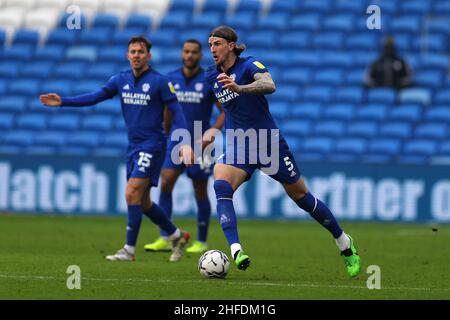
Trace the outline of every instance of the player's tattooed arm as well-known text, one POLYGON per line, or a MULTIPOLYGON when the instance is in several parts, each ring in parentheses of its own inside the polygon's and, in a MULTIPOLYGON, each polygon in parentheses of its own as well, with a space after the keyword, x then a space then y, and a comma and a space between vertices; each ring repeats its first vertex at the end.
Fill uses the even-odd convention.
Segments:
POLYGON ((229 89, 235 92, 240 93, 246 93, 263 95, 270 94, 275 92, 276 88, 275 84, 269 72, 263 73, 257 73, 253 76, 255 81, 249 84, 245 85, 239 85, 235 83, 233 79, 224 73, 223 73, 218 76, 218 80, 222 83, 223 88, 229 89))

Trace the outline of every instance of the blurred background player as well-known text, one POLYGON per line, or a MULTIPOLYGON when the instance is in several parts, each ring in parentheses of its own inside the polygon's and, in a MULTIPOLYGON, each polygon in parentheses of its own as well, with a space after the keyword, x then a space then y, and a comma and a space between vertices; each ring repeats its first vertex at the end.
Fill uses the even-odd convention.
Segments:
MULTIPOLYGON (((206 72, 207 79, 225 109, 226 129, 241 129, 245 131, 249 129, 265 129, 269 130, 278 129, 269 111, 268 103, 264 95, 273 93, 276 89, 275 85, 270 74, 263 64, 252 57, 241 58, 240 54, 246 49, 244 45, 237 45, 238 36, 232 28, 225 26, 219 26, 212 31, 209 38, 210 51, 213 57, 215 65, 208 68, 206 72)), ((281 183, 289 196, 297 205, 308 213, 332 234, 344 260, 348 274, 352 277, 357 276, 360 271, 360 260, 351 237, 345 234, 328 207, 309 192, 285 140, 280 133, 276 137, 277 141, 268 144, 267 140, 263 143, 258 136, 258 158, 261 147, 272 152, 274 143, 278 143, 279 148, 278 163, 278 170, 269 176, 281 183)), ((233 194, 240 185, 249 179, 256 169, 264 171, 268 168, 268 164, 263 164, 259 157, 254 165, 248 161, 251 156, 253 146, 238 146, 237 152, 244 150, 245 161, 241 161, 242 155, 236 154, 236 149, 228 147, 230 142, 227 137, 225 153, 223 157, 219 157, 214 170, 214 185, 217 201, 217 213, 220 223, 230 247, 232 256, 238 268, 244 270, 250 265, 250 258, 244 252, 240 243, 237 227, 237 221, 233 203, 233 194)))
MULTIPOLYGON (((202 141, 191 141, 195 143, 200 143, 202 150, 212 142, 212 128, 220 130, 224 121, 224 113, 222 107, 216 100, 214 93, 209 85, 205 80, 204 70, 199 66, 202 58, 202 46, 198 40, 191 39, 184 42, 182 53, 182 59, 183 67, 170 72, 167 76, 176 89, 177 98, 183 110, 191 136, 194 137, 194 121, 197 121, 197 125, 201 124, 203 138, 202 141), (211 128, 210 121, 214 102, 221 112, 211 128)), ((159 201, 159 205, 170 218, 172 213, 172 193, 177 179, 185 170, 188 177, 192 180, 197 206, 197 240, 185 251, 193 253, 200 253, 206 251, 208 247, 206 242, 211 212, 211 207, 207 191, 208 179, 212 172, 213 164, 211 159, 196 156, 196 163, 188 168, 183 164, 174 164, 171 159, 171 153, 174 143, 168 140, 168 146, 161 174, 161 191, 159 201)), ((170 243, 167 232, 160 228, 160 237, 152 243, 145 245, 145 251, 170 251, 170 243)))
MULTIPOLYGON (((173 251, 169 261, 177 261, 181 259, 184 248, 189 239, 189 233, 178 229, 168 218, 161 208, 150 200, 150 190, 152 186, 157 186, 161 167, 165 156, 166 140, 162 125, 165 105, 173 112, 175 126, 179 128, 186 128, 186 121, 180 106, 177 101, 174 88, 167 78, 151 68, 148 64, 151 58, 151 43, 145 37, 132 37, 128 43, 128 59, 131 66, 131 70, 121 72, 111 77, 104 87, 94 92, 71 97, 62 97, 54 93, 45 94, 40 96, 40 100, 44 105, 53 107, 60 106, 91 106, 120 94, 122 110, 128 132, 128 150, 126 200, 128 207, 128 220, 125 246, 114 254, 105 257, 110 261, 135 261, 135 247, 142 219, 143 213, 168 234, 173 251)), ((184 163, 191 164, 193 153, 190 146, 184 144, 179 151, 184 163)))

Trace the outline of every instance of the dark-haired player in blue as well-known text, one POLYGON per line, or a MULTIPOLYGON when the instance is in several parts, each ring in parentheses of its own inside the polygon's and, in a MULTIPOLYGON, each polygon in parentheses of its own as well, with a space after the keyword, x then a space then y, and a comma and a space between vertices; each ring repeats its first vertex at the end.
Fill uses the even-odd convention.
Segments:
MULTIPOLYGON (((194 39, 190 39, 184 42, 181 56, 183 67, 170 72, 167 76, 176 90, 178 100, 183 110, 192 140, 191 146, 195 151, 194 142, 199 144, 197 150, 203 150, 211 141, 210 127, 218 130, 222 128, 224 120, 224 113, 222 107, 217 101, 212 89, 206 81, 204 71, 200 66, 202 55, 202 47, 200 42, 194 39), (211 127, 210 122, 214 102, 220 111, 215 124, 211 127), (195 141, 194 122, 196 126, 201 126, 198 131, 202 136, 201 141, 195 141)), ((196 161, 193 166, 186 168, 185 164, 174 164, 171 158, 172 149, 176 144, 168 139, 168 148, 161 172, 161 192, 158 204, 170 218, 172 211, 172 193, 178 177, 186 170, 187 176, 192 179, 198 211, 197 218, 197 240, 185 251, 191 253, 201 253, 207 250, 207 235, 211 211, 211 206, 208 197, 207 189, 209 176, 212 174, 213 164, 209 158, 196 155, 196 161)), ((145 245, 144 249, 148 251, 165 251, 170 249, 170 243, 167 233, 161 229, 159 238, 152 243, 145 245)))
MULTIPOLYGON (((175 90, 167 78, 156 71, 149 66, 151 44, 145 37, 133 37, 128 44, 128 52, 127 56, 131 66, 131 70, 122 72, 112 76, 103 88, 94 92, 72 97, 61 97, 54 93, 41 95, 40 100, 45 105, 54 107, 59 106, 90 106, 120 94, 122 110, 128 132, 129 145, 128 150, 126 200, 128 207, 128 220, 125 246, 114 254, 105 257, 110 261, 135 261, 135 247, 142 219, 143 213, 168 234, 172 244, 172 253, 169 261, 177 261, 181 259, 184 248, 189 239, 189 233, 180 230, 169 220, 163 210, 150 200, 150 188, 157 185, 162 164, 164 159, 166 147, 166 136, 163 130, 163 120, 164 112, 166 105, 174 115, 174 125, 178 128, 186 128, 186 121, 175 94, 175 90)), ((180 155, 184 163, 191 164, 193 159, 193 152, 189 145, 184 144, 180 148, 180 155)))
MULTIPOLYGON (((212 31, 209 38, 210 51, 216 64, 207 70, 207 79, 225 110, 225 126, 226 130, 243 131, 257 130, 261 133, 265 129, 276 131, 277 127, 269 111, 268 103, 264 95, 274 93, 276 88, 270 74, 264 65, 252 57, 243 58, 239 56, 245 49, 244 45, 237 45, 237 34, 232 28, 225 26, 219 26, 212 31)), ((360 273, 360 259, 356 251, 352 238, 344 233, 328 207, 309 192, 286 142, 280 133, 273 135, 275 141, 268 142, 258 138, 257 146, 258 152, 263 148, 274 156, 271 160, 278 164, 275 171, 267 174, 282 184, 290 198, 301 208, 306 211, 332 234, 344 260, 348 274, 353 278, 360 273), (278 154, 274 151, 278 146, 278 154)), ((252 146, 239 146, 231 148, 227 133, 226 149, 224 154, 221 158, 221 162, 217 161, 214 171, 214 185, 217 201, 217 212, 220 223, 231 249, 231 253, 238 268, 244 270, 250 265, 250 258, 243 250, 238 237, 236 216, 233 205, 233 194, 240 185, 250 178, 255 169, 259 169, 264 172, 270 167, 267 163, 262 161, 259 152, 255 161, 250 161, 253 151, 252 146)))

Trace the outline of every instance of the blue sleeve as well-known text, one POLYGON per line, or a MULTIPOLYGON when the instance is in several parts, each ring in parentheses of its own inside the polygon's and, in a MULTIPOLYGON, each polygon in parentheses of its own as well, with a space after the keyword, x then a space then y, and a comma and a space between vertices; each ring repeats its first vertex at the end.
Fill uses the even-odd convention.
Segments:
POLYGON ((172 84, 167 77, 163 76, 162 75, 160 82, 160 93, 161 99, 165 105, 168 105, 174 102, 177 102, 176 92, 175 89, 172 84))
POLYGON ((181 106, 176 100, 166 106, 170 109, 169 110, 173 113, 173 129, 179 129, 177 128, 187 129, 187 123, 181 106))
POLYGON ((259 61, 253 58, 254 57, 249 57, 247 61, 246 60, 246 65, 247 69, 252 77, 257 73, 263 73, 268 72, 267 68, 259 61))
POLYGON ((112 76, 103 88, 96 91, 90 93, 67 97, 61 97, 61 106, 71 106, 78 107, 95 105, 96 104, 107 99, 111 99, 115 95, 117 94, 116 76, 112 76))

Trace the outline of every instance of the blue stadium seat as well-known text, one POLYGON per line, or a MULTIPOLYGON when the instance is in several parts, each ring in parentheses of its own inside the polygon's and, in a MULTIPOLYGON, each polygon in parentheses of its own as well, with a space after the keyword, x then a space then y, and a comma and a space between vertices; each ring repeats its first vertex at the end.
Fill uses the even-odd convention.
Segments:
POLYGON ((366 69, 369 66, 379 57, 379 53, 374 51, 369 51, 365 50, 367 51, 357 51, 353 52, 352 56, 353 60, 353 65, 354 67, 358 67, 366 69))
POLYGON ((39 34, 37 31, 31 30, 21 29, 15 32, 13 39, 13 45, 21 45, 19 44, 32 45, 30 46, 35 47, 38 45, 39 41, 39 34))
POLYGON ((368 90, 367 96, 369 104, 370 103, 381 103, 394 104, 396 99, 396 93, 393 89, 383 88, 374 88, 376 89, 372 89, 368 90))
POLYGON ((62 96, 68 96, 72 94, 73 81, 69 80, 47 80, 42 82, 41 91, 43 93, 56 93, 62 96))
POLYGON ((428 139, 426 138, 435 139, 442 139, 449 135, 447 135, 448 130, 447 129, 447 125, 443 123, 423 123, 416 127, 414 136, 418 138, 423 138, 428 139))
POLYGON ((401 146, 401 143, 399 139, 374 139, 371 143, 370 141, 369 149, 371 153, 378 154, 395 155, 399 154, 401 146))
POLYGON ((0 94, 4 94, 6 92, 7 86, 7 81, 5 80, 1 80, 0 78, 0 94))
POLYGON ((446 140, 440 145, 439 152, 440 155, 450 156, 450 140, 446 140))
POLYGON ((125 148, 105 147, 97 147, 99 148, 95 148, 92 152, 92 156, 93 155, 97 157, 123 157, 123 154, 124 156, 126 150, 125 148))
MULTIPOLYGON (((203 15, 218 14, 222 16, 223 16, 227 13, 228 9, 228 6, 227 1, 207 0, 205 0, 201 11, 203 15)), ((217 20, 216 23, 218 22, 217 20)))
POLYGON ((262 49, 269 48, 276 46, 278 37, 279 37, 277 33, 273 31, 255 31, 250 34, 246 39, 246 44, 247 44, 252 48, 258 49, 258 48, 262 49))
POLYGON ((350 122, 347 126, 347 133, 349 136, 356 137, 371 138, 376 136, 378 130, 378 126, 376 122, 372 121, 353 121, 355 122, 350 122))
POLYGON ((125 131, 126 129, 125 121, 124 120, 122 115, 118 116, 117 115, 114 121, 114 128, 116 129, 125 131))
POLYGON ((129 29, 119 30, 121 31, 116 31, 113 35, 111 41, 111 45, 123 45, 128 43, 128 42, 132 37, 144 35, 144 33, 142 29, 130 28, 129 29))
MULTIPOLYGON (((71 79, 75 80, 80 78, 85 74, 85 70, 86 64, 82 62, 67 62, 69 63, 62 64, 56 67, 53 71, 53 76, 51 77, 58 78, 67 79, 71 79)), ((106 48, 105 49, 100 51, 100 52, 104 52, 109 49, 106 48)))
POLYGON ((437 90, 437 91, 434 97, 434 102, 437 104, 450 104, 450 91, 447 89, 440 89, 442 90, 437 90))
POLYGON ((172 28, 180 30, 184 29, 189 26, 190 18, 190 14, 187 12, 169 12, 169 13, 165 15, 162 19, 160 24, 160 28, 165 28, 163 29, 172 28))
POLYGON ((97 59, 97 51, 96 47, 91 45, 92 46, 74 46, 67 48, 66 53, 66 59, 72 62, 82 61, 82 62, 86 61, 87 62, 95 62, 97 59))
POLYGON ((343 0, 339 1, 335 1, 334 4, 334 10, 332 10, 337 12, 335 13, 350 13, 361 14, 361 12, 365 12, 367 7, 365 6, 365 2, 363 1, 350 1, 343 0))
MULTIPOLYGON (((395 38, 395 45, 397 49, 398 50, 402 52, 407 52, 413 49, 414 45, 413 46, 413 42, 416 38, 412 35, 407 33, 397 33, 394 38, 395 38)), ((409 62, 409 59, 406 59, 407 62, 409 62)))
POLYGON ((9 83, 8 90, 9 94, 16 95, 35 96, 39 94, 39 81, 37 80, 17 80, 9 83))
POLYGON ((321 108, 321 104, 316 102, 305 102, 303 103, 299 103, 292 106, 291 111, 292 115, 301 119, 311 119, 313 120, 318 119, 322 112, 321 108))
MULTIPOLYGON (((204 33, 208 33, 209 30, 211 30, 217 26, 218 21, 221 21, 221 14, 219 13, 208 13, 210 14, 195 15, 192 17, 191 22, 191 27, 196 28, 202 28, 206 29, 204 33)), ((205 36, 206 39, 206 34, 205 36)))
POLYGON ((15 131, 8 132, 3 136, 2 143, 7 144, 21 146, 28 146, 32 144, 33 144, 36 134, 34 131, 22 130, 13 130, 15 131))
POLYGON ((439 0, 441 1, 435 1, 433 7, 433 13, 441 15, 450 14, 450 4, 448 1, 444 0, 439 0))
POLYGON ((92 154, 92 152, 89 147, 81 146, 64 146, 59 148, 58 153, 62 155, 69 156, 77 156, 84 157, 88 155, 92 154))
POLYGON ((81 33, 80 31, 70 30, 69 30, 65 28, 60 28, 62 29, 57 29, 50 31, 47 39, 46 42, 47 45, 56 45, 69 46, 75 44, 79 37, 81 33))
POLYGON ((347 71, 345 75, 345 84, 351 85, 354 86, 360 86, 364 83, 365 73, 366 72, 365 69, 354 69, 356 70, 347 71))
POLYGON ((282 128, 282 134, 286 133, 288 135, 294 136, 294 134, 297 138, 300 136, 305 136, 309 134, 310 134, 312 126, 311 125, 310 121, 306 120, 296 119, 295 120, 291 120, 287 121, 284 122, 282 128))
POLYGON ((294 84, 303 85, 308 84, 311 82, 312 72, 309 68, 291 68, 281 73, 281 80, 283 83, 290 84, 294 84))
POLYGON ((48 61, 53 62, 60 61, 65 55, 64 56, 65 47, 62 45, 50 45, 48 44, 44 46, 36 49, 33 59, 35 61, 48 61))
POLYGON ((317 86, 313 87, 306 87, 303 91, 302 99, 305 101, 327 102, 333 101, 332 100, 334 96, 334 91, 332 87, 328 86, 317 86))
POLYGON ((406 142, 403 151, 405 155, 409 155, 430 156, 436 154, 437 148, 437 142, 433 140, 411 140, 413 141, 406 142))
POLYGON ((118 72, 118 68, 117 64, 113 63, 98 63, 92 65, 88 68, 86 72, 86 76, 90 78, 90 79, 104 81, 106 82, 114 73, 118 72))
POLYGON ((77 130, 80 126, 80 118, 78 115, 64 114, 56 114, 51 117, 48 124, 49 128, 53 130, 77 130))
POLYGON ((15 78, 18 76, 19 72, 23 67, 21 63, 17 62, 9 61, 3 61, 5 62, 0 62, 0 77, 3 78, 8 79, 11 77, 15 78))
POLYGON ((260 0, 239 0, 235 8, 235 12, 241 12, 250 13, 254 14, 259 15, 262 9, 262 4, 260 0))
POLYGON ((292 102, 297 100, 298 96, 298 89, 296 86, 286 85, 279 85, 277 89, 275 94, 276 96, 275 97, 281 101, 292 102))
POLYGON ((302 49, 306 49, 310 47, 311 39, 311 34, 308 32, 290 32, 288 33, 283 33, 280 38, 279 41, 280 46, 285 49, 298 48, 302 49))
POLYGON ((102 88, 105 82, 92 80, 88 80, 86 81, 82 81, 74 85, 73 89, 73 93, 74 95, 83 94, 91 92, 96 91, 102 88))
POLYGON ((426 71, 423 71, 417 72, 414 78, 414 80, 415 84, 421 86, 425 87, 434 88, 440 87, 443 85, 444 81, 444 72, 440 70, 430 70, 426 71))
POLYGON ((78 43, 80 45, 97 45, 97 46, 102 48, 103 51, 103 46, 108 44, 109 43, 113 33, 113 30, 108 28, 103 27, 99 28, 82 31, 79 38, 78 43))
POLYGON ((31 60, 33 51, 33 46, 32 46, 28 44, 16 44, 18 45, 13 45, 10 47, 5 48, 2 55, 4 60, 8 61, 17 61, 26 62, 30 60, 31 60))
MULTIPOLYGON (((352 87, 349 86, 345 87, 341 87, 336 90, 336 94, 335 99, 337 102, 358 103, 362 103, 364 99, 364 89, 361 87, 352 87)), ((341 78, 341 82, 342 84, 342 80, 341 78)))
POLYGON ((299 2, 300 8, 299 8, 301 12, 308 12, 325 13, 329 11, 332 6, 331 1, 329 0, 304 0, 306 1, 299 2))
POLYGON ((127 147, 128 143, 128 139, 126 134, 122 133, 111 133, 104 135, 104 136, 102 140, 102 145, 110 147, 118 147, 123 148, 127 147))
POLYGON ((47 118, 45 115, 39 114, 24 114, 17 118, 17 126, 20 130, 21 129, 42 130, 46 128, 47 124, 47 118))
POLYGON ((315 31, 319 29, 321 24, 321 15, 317 14, 299 14, 301 15, 296 15, 291 18, 290 21, 290 29, 297 31, 303 31, 307 30, 311 31, 315 31))
POLYGON ((314 74, 313 79, 314 83, 321 85, 338 85, 342 83, 343 81, 343 72, 339 69, 323 69, 318 71, 314 74))
POLYGON ((316 138, 312 137, 304 140, 302 151, 309 152, 314 152, 327 154, 331 152, 334 148, 334 143, 332 138, 322 138, 320 137, 316 138))
POLYGON ((390 21, 390 28, 391 32, 397 33, 400 32, 408 32, 412 34, 416 34, 420 33, 420 30, 422 25, 421 21, 421 17, 412 15, 408 15, 406 16, 400 16, 395 18, 390 21))
POLYGON ((291 105, 287 103, 274 101, 269 104, 270 106, 270 110, 271 114, 277 118, 283 118, 289 114, 290 114, 290 111, 291 105))
MULTIPOLYGON (((234 15, 228 16, 228 14, 225 18, 225 22, 226 24, 231 26, 235 29, 237 29, 247 31, 254 28, 255 23, 256 19, 256 15, 254 13, 248 12, 241 12, 237 11, 234 15)), ((239 34, 239 37, 242 38, 242 34, 239 34)))
MULTIPOLYGON (((61 110, 58 108, 44 106, 40 101, 38 96, 36 96, 29 99, 28 99, 25 105, 27 112, 36 113, 41 113, 46 115, 49 116, 56 113, 61 110)), ((42 93, 47 93, 43 91, 42 93)))
POLYGON ((367 148, 367 143, 365 139, 355 138, 342 138, 337 141, 336 145, 335 152, 340 153, 361 154, 365 152, 367 148))
POLYGON ((420 63, 422 68, 427 69, 448 70, 449 66, 449 59, 447 55, 442 53, 436 54, 429 53, 420 56, 420 63))
POLYGON ((364 33, 357 33, 349 34, 349 36, 345 38, 346 48, 349 50, 378 50, 379 48, 379 35, 372 33, 362 32, 364 33))
POLYGON ((56 147, 64 146, 66 144, 67 140, 68 133, 64 131, 45 131, 36 135, 34 143, 39 146, 56 147))
POLYGON ((171 11, 179 11, 191 13, 194 11, 195 5, 195 0, 172 0, 170 5, 172 6, 168 9, 171 11))
POLYGON ((342 135, 343 135, 345 127, 343 122, 341 121, 322 121, 314 125, 314 134, 317 136, 323 136, 338 137, 342 135))
POLYGON ((282 31, 287 30, 289 21, 289 17, 288 14, 280 13, 272 13, 267 15, 259 17, 256 24, 259 29, 271 30, 275 30, 282 31))
POLYGON ((386 105, 378 104, 370 104, 362 107, 358 110, 357 111, 357 118, 363 120, 373 120, 380 121, 385 119, 387 114, 387 109, 386 105))
POLYGON ((421 117, 422 112, 422 108, 421 105, 415 104, 401 104, 403 105, 396 106, 392 108, 391 109, 389 116, 389 118, 393 120, 406 121, 413 122, 418 121, 421 117))
MULTIPOLYGON (((298 7, 298 5, 297 1, 293 0, 291 1, 273 1, 271 2, 270 11, 272 13, 291 13, 295 12, 298 7)), ((245 1, 240 1, 243 2, 245 1)))
POLYGON ((6 113, 2 112, 0 114, 0 129, 4 129, 8 130, 13 128, 14 124, 14 115, 10 113, 6 113))
POLYGON ((152 32, 148 34, 149 39, 151 40, 154 46, 166 46, 170 47, 175 45, 177 42, 178 30, 174 29, 169 29, 165 28, 167 29, 160 29, 156 31, 152 32))
POLYGON ((4 45, 6 38, 6 32, 1 29, 0 30, 0 47, 1 49, 4 45))
POLYGON ((26 154, 31 155, 42 155, 53 156, 56 152, 56 148, 48 146, 38 146, 32 145, 27 147, 26 147, 23 152, 26 154))
MULTIPOLYGON (((15 145, 7 145, 2 143, 1 145, 0 143, 0 154, 4 154, 13 155, 22 154, 23 152, 23 147, 15 145)), ((1 142, 1 137, 0 140, 1 142)))
POLYGON ((404 122, 386 122, 388 123, 383 123, 380 127, 379 136, 385 138, 397 138, 404 139, 408 138, 412 136, 412 127, 410 123, 404 122))
POLYGON ((126 58, 127 47, 125 46, 111 46, 109 47, 105 47, 98 51, 98 61, 105 62, 109 62, 124 63, 127 61, 126 58))
POLYGON ((45 61, 40 61, 42 62, 24 65, 21 74, 21 76, 29 79, 46 79, 49 75, 55 65, 53 62, 45 61))
POLYGON ((100 133, 95 131, 79 131, 75 132, 74 132, 68 137, 67 141, 68 145, 72 146, 83 147, 95 147, 99 145, 100 139, 100 133))
MULTIPOLYGON (((207 41, 208 34, 205 33, 204 29, 189 29, 180 33, 179 38, 179 45, 180 49, 181 47, 184 42, 185 41, 189 39, 195 39, 199 41, 204 45, 208 42, 207 41)), ((169 51, 175 52, 176 51, 178 52, 178 59, 171 60, 173 61, 171 62, 176 62, 181 61, 181 51, 177 48, 175 51, 175 48, 167 48, 162 54, 164 59, 164 55, 169 51)), ((207 55, 203 58, 206 60, 210 55, 208 52, 207 55)))
POLYGON ((442 34, 447 35, 450 29, 450 20, 444 19, 431 19, 427 22, 428 32, 431 34, 442 34))
POLYGON ((316 54, 316 53, 308 51, 298 51, 291 55, 289 60, 291 65, 301 67, 309 67, 309 66, 313 67, 318 66, 321 62, 320 56, 316 54))
POLYGON ((117 97, 115 98, 106 100, 97 104, 96 106, 92 107, 92 110, 97 113, 103 115, 122 115, 122 111, 119 99, 117 97))
POLYGON ((124 30, 130 29, 135 30, 140 30, 141 33, 143 33, 150 29, 152 26, 152 20, 150 16, 143 14, 131 13, 126 19, 125 25, 124 26, 124 30))
POLYGON ((447 106, 440 105, 442 106, 436 105, 438 106, 433 106, 433 108, 428 109, 425 114, 425 118, 426 120, 437 121, 445 121, 449 123, 450 123, 450 108, 447 104, 447 106))
POLYGON ((354 14, 350 14, 346 13, 347 14, 342 14, 327 16, 324 17, 323 26, 323 30, 328 31, 338 31, 349 32, 349 33, 354 29, 355 25, 355 19, 353 15, 354 14))
POLYGON ((322 49, 333 50, 340 49, 343 47, 344 37, 343 33, 337 32, 322 32, 324 33, 319 33, 314 36, 316 37, 313 37, 312 42, 316 49, 322 49))
POLYGON ((411 88, 407 89, 404 89, 400 91, 399 96, 399 102, 403 104, 406 103, 415 103, 425 105, 427 105, 431 103, 431 93, 429 89, 423 88, 411 88))
POLYGON ((431 8, 431 2, 427 1, 417 0, 412 0, 414 1, 403 2, 399 2, 399 4, 400 12, 405 15, 414 14, 420 14, 424 15, 430 12, 431 8))
POLYGON ((346 104, 340 103, 338 104, 331 104, 324 108, 324 116, 326 119, 341 120, 349 120, 355 117, 355 106, 352 104, 346 104))
POLYGON ((2 96, 2 99, 0 99, 0 112, 15 112, 19 113, 25 110, 26 106, 26 98, 22 96, 21 96, 5 95, 7 96, 2 96))
POLYGON ((444 52, 448 50, 448 37, 447 35, 437 34, 430 34, 425 37, 416 37, 413 43, 413 49, 418 50, 429 52, 435 52, 437 53, 444 52))
POLYGON ((84 117, 81 125, 82 129, 87 130, 91 130, 104 131, 111 130, 113 126, 113 120, 111 116, 103 115, 93 115, 95 116, 84 117))
POLYGON ((117 29, 119 25, 119 17, 115 15, 106 13, 99 13, 93 18, 92 28, 103 28, 113 30, 117 29))
POLYGON ((321 66, 324 67, 330 67, 349 68, 353 67, 354 63, 352 56, 347 53, 327 51, 322 55, 321 56, 321 66))

